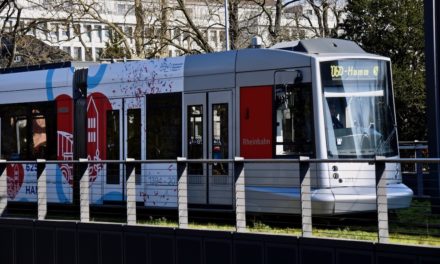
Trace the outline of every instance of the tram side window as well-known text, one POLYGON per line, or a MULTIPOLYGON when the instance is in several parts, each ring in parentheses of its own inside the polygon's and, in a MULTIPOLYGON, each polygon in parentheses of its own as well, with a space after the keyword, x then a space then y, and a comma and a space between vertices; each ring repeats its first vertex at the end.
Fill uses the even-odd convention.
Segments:
MULTIPOLYGON (((120 145, 119 138, 120 140, 119 126, 120 128, 119 121, 120 123, 119 114, 119 110, 108 110, 106 114, 106 118, 107 124, 106 131, 107 153, 106 158, 109 160, 120 160, 120 145)), ((120 164, 107 164, 107 171, 106 184, 119 184, 120 182, 119 174, 120 164)))
MULTIPOLYGON (((127 112, 127 158, 133 158, 137 160, 141 159, 141 118, 141 109, 128 109, 127 112)), ((141 164, 135 164, 135 173, 136 177, 135 180, 136 184, 141 184, 141 164)))
POLYGON ((53 103, 42 103, 33 105, 29 104, 0 106, 1 120, 1 158, 9 160, 30 160, 42 158, 45 159, 55 159, 56 150, 56 146, 51 144, 56 144, 56 120, 53 116, 55 112, 53 103))
POLYGON ((275 153, 279 156, 283 156, 290 155, 297 156, 301 155, 313 157, 314 153, 313 112, 312 97, 311 84, 306 84, 294 85, 290 84, 284 85, 277 85, 275 93, 275 104, 274 104, 276 120, 275 119, 276 141, 275 153))
POLYGON ((35 110, 33 114, 37 114, 36 115, 32 117, 32 156, 35 158, 45 158, 47 150, 47 143, 46 122, 46 118, 42 115, 36 110, 35 110))
POLYGON ((182 148, 182 130, 181 126, 182 122, 182 100, 181 93, 169 93, 167 94, 157 94, 147 95, 147 159, 174 159, 177 157, 181 156, 182 148))

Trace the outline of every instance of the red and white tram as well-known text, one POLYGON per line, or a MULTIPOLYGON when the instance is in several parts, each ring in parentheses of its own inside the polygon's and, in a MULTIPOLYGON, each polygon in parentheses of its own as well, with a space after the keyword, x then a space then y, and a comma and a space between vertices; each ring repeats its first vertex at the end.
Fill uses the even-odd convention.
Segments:
MULTIPOLYGON (((121 160, 132 158, 139 160, 172 159, 183 156, 189 159, 231 159, 238 156, 250 159, 292 159, 304 156, 321 159, 353 159, 373 157, 377 155, 393 158, 399 157, 390 62, 388 58, 367 53, 353 42, 334 39, 313 39, 278 44, 269 49, 250 49, 181 57, 91 66, 87 69, 61 68, 0 74, 1 159, 10 160, 33 160, 38 158, 68 160, 86 157, 91 160, 121 160)), ((312 164, 312 198, 314 213, 329 214, 375 210, 375 167, 366 163, 332 163, 312 164)), ((299 165, 293 163, 246 163, 246 210, 250 212, 299 213, 299 165)), ((211 164, 190 164, 188 170, 189 204, 202 206, 231 206, 233 202, 233 170, 228 163, 211 164)), ((177 180, 176 163, 147 163, 136 167, 136 185, 137 201, 147 207, 177 207, 177 180)), ((95 204, 125 201, 125 172, 122 165, 89 165, 91 202, 95 204)), ((8 200, 36 202, 36 165, 16 165, 8 167, 8 200)), ((73 199, 74 171, 71 165, 48 165, 48 200, 55 203, 71 203, 73 199)), ((386 167, 389 208, 409 207, 413 192, 402 183, 400 164, 388 163, 386 167)))

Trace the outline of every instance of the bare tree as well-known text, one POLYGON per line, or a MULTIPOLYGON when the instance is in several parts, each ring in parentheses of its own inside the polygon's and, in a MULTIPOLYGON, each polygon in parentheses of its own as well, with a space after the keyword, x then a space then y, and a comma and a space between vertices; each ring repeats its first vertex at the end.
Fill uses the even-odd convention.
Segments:
POLYGON ((16 55, 17 45, 17 41, 19 34, 18 30, 19 28, 22 10, 22 8, 18 5, 16 1, 3 1, 0 5, 0 12, 6 12, 6 16, 3 22, 2 28, 0 30, 0 40, 5 39, 7 40, 1 41, 4 52, 8 58, 7 67, 11 67, 14 61, 16 55), (9 22, 14 22, 13 26, 8 25, 9 22))
POLYGON ((258 5, 261 9, 260 14, 265 16, 266 22, 267 31, 271 39, 271 42, 274 43, 279 41, 285 39, 285 35, 283 33, 283 17, 285 9, 292 4, 301 0, 277 1, 257 0, 253 0, 254 3, 258 5))
POLYGON ((139 57, 144 58, 146 54, 145 53, 145 29, 144 31, 146 17, 145 19, 145 11, 143 5, 142 0, 134 0, 134 12, 136 19, 136 23, 134 32, 135 46, 136 52, 139 57))
POLYGON ((12 67, 16 65, 27 65, 38 62, 45 63, 57 61, 61 61, 65 59, 71 59, 68 55, 62 52, 58 52, 52 49, 41 41, 37 41, 35 37, 27 35, 30 32, 38 29, 47 33, 48 29, 46 25, 48 21, 54 19, 40 18, 24 19, 23 16, 25 10, 31 2, 11 0, 0 1, 0 14, 2 18, 2 21, 0 25, 0 51, 1 55, 0 65, 3 67, 12 67), (42 50, 48 50, 51 52, 42 52, 42 50), (23 61, 17 60, 19 58, 23 58, 23 61))
POLYGON ((5 9, 9 2, 13 2, 9 0, 2 0, 4 1, 0 1, 0 13, 5 9))
MULTIPOLYGON (((208 35, 203 33, 208 31, 205 30, 211 26, 209 25, 204 29, 195 23, 194 19, 190 14, 188 10, 187 6, 184 0, 177 0, 178 7, 176 8, 183 13, 185 20, 176 21, 183 26, 181 29, 187 37, 194 41, 200 49, 204 52, 213 52, 214 48, 209 44, 207 36, 208 35)), ((182 47, 177 47, 180 49, 186 51, 186 53, 192 53, 191 47, 185 50, 186 49, 182 47)), ((175 43, 170 43, 173 44, 175 43)))
POLYGON ((313 15, 303 14, 303 18, 308 21, 309 27, 316 37, 331 37, 332 35, 336 35, 340 22, 343 11, 343 0, 305 0, 311 7, 313 11, 313 15), (330 19, 334 19, 335 23, 334 25, 329 25, 330 19), (314 21, 318 22, 316 27, 314 21))
MULTIPOLYGON (((226 36, 224 10, 224 0, 127 0, 122 2, 98 0, 22 0, 37 6, 50 15, 45 18, 26 20, 26 29, 21 29, 18 22, 14 30, 20 34, 25 35, 25 30, 36 29, 49 32, 59 23, 73 29, 74 34, 62 39, 47 39, 46 42, 56 42, 73 40, 78 41, 85 47, 86 57, 92 57, 90 46, 86 34, 92 36, 90 31, 103 29, 102 27, 87 25, 86 30, 81 24, 87 23, 104 25, 104 32, 108 32, 112 50, 118 52, 110 52, 111 56, 121 55, 129 59, 136 58, 147 58, 168 56, 169 49, 178 50, 177 54, 187 54, 217 51, 223 49, 226 36)), ((328 22, 329 17, 335 17, 338 22, 340 18, 342 9, 338 9, 337 3, 344 0, 287 0, 283 1, 267 0, 228 0, 229 12, 229 30, 230 48, 237 49, 248 46, 252 37, 259 34, 265 41, 265 45, 270 45, 274 43, 296 37, 294 32, 305 32, 304 28, 311 30, 313 36, 329 36, 335 26, 328 22), (304 13, 300 8, 305 2, 313 8, 313 14, 304 13)), ((14 6, 15 0, 0 0, 0 6, 3 14, 8 13, 16 22, 20 7, 14 6)), ((4 31, 5 25, 0 30, 4 31)))

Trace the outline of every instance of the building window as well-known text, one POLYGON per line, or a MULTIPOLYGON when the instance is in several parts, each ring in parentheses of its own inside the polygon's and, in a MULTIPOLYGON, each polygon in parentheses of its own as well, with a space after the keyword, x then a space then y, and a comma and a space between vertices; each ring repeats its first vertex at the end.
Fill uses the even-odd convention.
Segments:
POLYGON ((133 41, 133 28, 128 26, 124 28, 124 32, 127 37, 132 41, 133 41))
POLYGON ((86 36, 85 40, 89 42, 92 42, 92 27, 91 25, 87 25, 85 26, 86 32, 85 36, 86 36))
POLYGON ((95 48, 95 60, 97 60, 101 59, 101 57, 103 53, 103 48, 95 48))
POLYGON ((226 38, 225 31, 221 30, 222 31, 219 31, 220 42, 225 42, 226 40, 226 38))
POLYGON ((82 48, 80 47, 74 47, 73 50, 73 58, 74 60, 78 60, 78 61, 82 60, 82 48))
POLYGON ((63 39, 69 39, 70 37, 70 30, 69 25, 61 25, 61 32, 63 39))
POLYGON ((88 61, 93 61, 93 55, 92 48, 86 48, 85 56, 85 60, 88 61))
POLYGON ((186 8, 185 8, 187 13, 189 17, 193 17, 193 8, 188 7, 186 8))
POLYGON ((210 41, 215 42, 217 42, 217 31, 213 30, 214 31, 210 31, 209 36, 210 34, 210 41))
POLYGON ((125 15, 126 13, 126 6, 123 4, 117 4, 117 14, 120 15, 125 15))
POLYGON ((102 43, 103 41, 103 29, 101 25, 97 25, 96 27, 95 25, 95 34, 97 38, 98 42, 102 43))
POLYGON ((55 41, 53 42, 59 41, 58 28, 58 24, 50 24, 49 29, 49 41, 55 41))
POLYGON ((80 24, 76 24, 72 27, 74 27, 74 31, 76 35, 80 35, 81 33, 81 25, 80 24))
POLYGON ((62 50, 68 54, 70 57, 71 55, 71 47, 62 47, 62 50))
POLYGON ((104 32, 105 40, 103 41, 109 41, 111 38, 111 29, 108 27, 104 27, 103 32, 104 30, 103 34, 104 32))
POLYGON ((145 28, 145 35, 148 39, 149 38, 154 36, 154 28, 150 27, 146 27, 148 28, 145 28))
POLYGON ((179 28, 175 28, 173 31, 173 38, 175 39, 180 37, 181 33, 180 29, 179 28))

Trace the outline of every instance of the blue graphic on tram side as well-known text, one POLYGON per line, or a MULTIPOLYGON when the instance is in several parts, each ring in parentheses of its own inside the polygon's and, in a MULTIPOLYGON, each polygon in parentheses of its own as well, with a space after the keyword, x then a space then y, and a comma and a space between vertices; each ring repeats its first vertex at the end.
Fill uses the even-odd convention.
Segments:
POLYGON ((69 200, 65 194, 63 188, 63 177, 62 172, 59 166, 57 164, 56 167, 56 180, 55 178, 56 184, 56 189, 57 197, 60 202, 69 202, 69 200))
POLYGON ((54 99, 53 90, 53 81, 54 69, 49 69, 51 70, 48 70, 46 78, 46 86, 47 98, 48 100, 52 100, 54 99))
POLYGON ((97 72, 94 76, 90 76, 90 74, 87 78, 87 89, 93 89, 99 85, 102 80, 107 67, 107 64, 101 64, 97 72))

